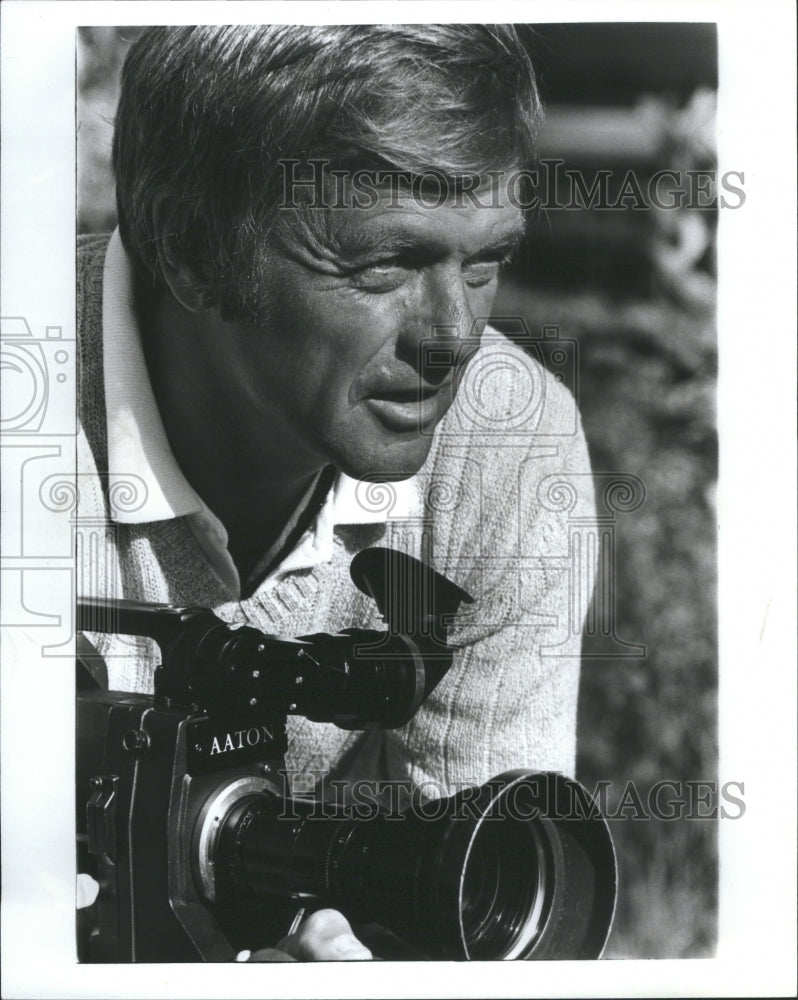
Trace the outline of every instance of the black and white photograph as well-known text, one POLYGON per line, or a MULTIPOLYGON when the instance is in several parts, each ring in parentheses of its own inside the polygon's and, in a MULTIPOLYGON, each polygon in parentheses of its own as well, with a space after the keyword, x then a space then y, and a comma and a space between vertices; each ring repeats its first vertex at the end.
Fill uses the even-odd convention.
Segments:
POLYGON ((410 996, 544 996, 780 996, 795 989, 795 114, 794 11, 778 2, 726 11, 716 4, 548 5, 314 4, 12 3, 4 9, 2 322, 3 952, 13 960, 11 996, 410 996), (757 41, 775 46, 768 87, 757 41), (757 58, 738 57, 747 35, 757 58))

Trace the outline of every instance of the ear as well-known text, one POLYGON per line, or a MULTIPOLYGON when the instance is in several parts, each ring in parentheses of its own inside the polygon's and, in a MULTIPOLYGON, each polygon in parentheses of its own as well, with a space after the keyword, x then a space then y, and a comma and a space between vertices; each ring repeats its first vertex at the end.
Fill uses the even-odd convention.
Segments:
POLYGON ((187 310, 194 313, 206 311, 203 288, 197 276, 187 264, 180 254, 172 223, 173 213, 173 199, 161 193, 153 201, 153 224, 159 263, 162 274, 175 299, 187 310))

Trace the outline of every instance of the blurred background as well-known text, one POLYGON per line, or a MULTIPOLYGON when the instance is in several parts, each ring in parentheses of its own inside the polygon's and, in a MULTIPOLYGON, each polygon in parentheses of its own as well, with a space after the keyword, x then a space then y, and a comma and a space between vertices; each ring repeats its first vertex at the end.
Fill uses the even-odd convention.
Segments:
MULTIPOLYGON (((599 781, 611 782, 607 804, 615 812, 630 781, 644 800, 655 783, 717 780, 717 682, 715 514, 716 446, 715 210, 705 209, 634 209, 632 197, 619 209, 549 208, 532 218, 527 246, 505 274, 494 315, 523 320, 533 335, 552 325, 577 344, 578 380, 574 382, 595 471, 636 475, 645 485, 646 500, 638 509, 617 517, 615 598, 619 638, 645 647, 645 657, 608 656, 599 637, 586 636, 579 719, 578 778, 592 790, 599 781)), ((558 170, 579 170, 589 188, 597 170, 611 170, 611 202, 631 169, 643 189, 656 170, 714 170, 717 45, 714 24, 599 24, 537 25, 527 36, 547 108, 540 156, 563 161, 558 170)), ((619 906, 606 957, 657 958, 708 957, 714 953, 717 928, 717 827, 711 819, 639 820, 630 807, 612 823, 621 872, 619 906)), ((78 40, 78 232, 107 231, 116 224, 109 154, 119 69, 136 27, 81 28, 78 40)))

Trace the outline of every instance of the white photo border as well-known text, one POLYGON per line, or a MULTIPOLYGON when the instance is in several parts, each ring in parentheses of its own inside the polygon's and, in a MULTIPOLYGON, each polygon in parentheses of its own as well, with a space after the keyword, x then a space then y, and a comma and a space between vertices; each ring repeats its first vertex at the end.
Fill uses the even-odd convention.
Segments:
MULTIPOLYGON (((787 0, 699 0, 592 3, 588 0, 521 3, 212 2, 8 0, 2 6, 2 316, 24 316, 36 337, 75 341, 75 28, 81 25, 179 23, 442 21, 540 22, 595 21, 711 21, 719 24, 719 169, 744 171, 746 203, 740 211, 720 212, 719 431, 720 779, 745 782, 746 815, 737 822, 720 822, 720 919, 717 958, 704 960, 486 964, 426 963, 422 974, 414 964, 354 963, 339 965, 133 965, 120 969, 75 963, 74 858, 74 672, 71 655, 43 657, 41 629, 11 628, 3 639, 2 708, 2 940, 5 997, 119 997, 522 996, 794 996, 796 924, 795 423, 796 316, 795 9, 787 0)), ((31 588, 65 592, 58 613, 71 620, 67 557, 36 561, 36 552, 64 552, 65 541, 42 510, 28 528, 36 533, 31 588)), ((19 455, 10 447, 3 455, 3 570, 13 574, 28 565, 20 537, 19 455)), ((46 429, 36 445, 59 450, 66 468, 74 467, 74 372, 59 401, 64 424, 46 429)))

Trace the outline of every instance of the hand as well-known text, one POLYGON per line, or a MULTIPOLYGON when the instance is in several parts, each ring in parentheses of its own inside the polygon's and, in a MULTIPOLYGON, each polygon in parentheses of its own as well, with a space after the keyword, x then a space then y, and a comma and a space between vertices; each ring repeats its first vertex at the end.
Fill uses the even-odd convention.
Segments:
POLYGON ((94 878, 87 874, 80 872, 77 876, 76 905, 78 909, 89 907, 95 902, 99 893, 99 884, 94 878))
POLYGON ((321 909, 310 915, 295 932, 282 939, 275 948, 259 950, 250 956, 248 961, 349 961, 372 960, 372 953, 355 936, 349 923, 341 913, 332 909, 321 909))

